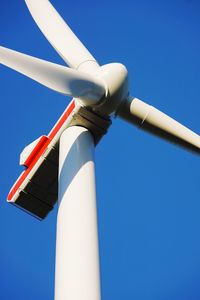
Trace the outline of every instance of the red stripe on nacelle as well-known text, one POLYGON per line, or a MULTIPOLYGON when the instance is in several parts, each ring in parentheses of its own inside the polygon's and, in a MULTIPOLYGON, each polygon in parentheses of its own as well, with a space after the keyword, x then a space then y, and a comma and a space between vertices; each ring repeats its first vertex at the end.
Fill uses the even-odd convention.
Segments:
POLYGON ((28 175, 43 153, 44 153, 52 139, 53 139, 60 129, 71 113, 75 107, 75 101, 73 101, 68 108, 64 113, 53 129, 48 136, 46 141, 43 145, 40 145, 40 149, 37 149, 37 151, 35 151, 34 158, 33 156, 27 169, 23 172, 14 185, 8 195, 7 200, 10 201, 11 201, 13 197, 20 187, 28 175))
POLYGON ((71 113, 72 111, 75 107, 75 101, 73 101, 69 107, 58 122, 52 130, 48 136, 51 139, 55 138, 54 137, 60 129, 68 117, 71 113))

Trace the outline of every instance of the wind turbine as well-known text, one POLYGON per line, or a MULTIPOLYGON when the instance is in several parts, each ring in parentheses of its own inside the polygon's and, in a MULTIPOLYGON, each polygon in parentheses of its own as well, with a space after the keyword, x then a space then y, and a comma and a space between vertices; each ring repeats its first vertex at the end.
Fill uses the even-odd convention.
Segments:
POLYGON ((57 234, 56 282, 55 299, 100 299, 97 226, 96 224, 94 158, 94 146, 106 132, 113 116, 118 117, 184 147, 196 152, 200 151, 200 139, 198 135, 156 109, 140 100, 129 95, 128 80, 128 71, 123 65, 117 63, 100 66, 60 17, 48 0, 26 0, 27 5, 34 19, 51 44, 71 68, 61 66, 44 61, 1 47, 0 52, 0 62, 56 91, 76 98, 69 105, 48 136, 43 136, 24 149, 21 155, 20 161, 27 169, 22 173, 9 194, 8 201, 19 206, 40 218, 44 218, 57 200, 57 164, 59 155, 59 185, 58 200, 59 204, 57 234), (60 148, 57 147, 60 140, 60 148))

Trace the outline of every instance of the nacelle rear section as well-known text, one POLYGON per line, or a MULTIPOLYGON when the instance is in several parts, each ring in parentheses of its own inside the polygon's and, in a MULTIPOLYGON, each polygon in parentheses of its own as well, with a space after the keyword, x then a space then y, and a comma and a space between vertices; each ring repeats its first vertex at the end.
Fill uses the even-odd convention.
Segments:
POLYGON ((25 170, 21 174, 11 189, 7 199, 8 202, 15 205, 36 217, 39 219, 44 219, 53 208, 58 199, 58 172, 59 150, 59 140, 62 133, 65 129, 71 126, 81 126, 87 128, 93 135, 95 143, 96 145, 106 132, 111 123, 110 118, 105 118, 97 114, 82 106, 79 101, 75 100, 71 102, 55 125, 47 136, 42 136, 25 148, 22 152, 20 158, 20 164, 25 166, 25 170))

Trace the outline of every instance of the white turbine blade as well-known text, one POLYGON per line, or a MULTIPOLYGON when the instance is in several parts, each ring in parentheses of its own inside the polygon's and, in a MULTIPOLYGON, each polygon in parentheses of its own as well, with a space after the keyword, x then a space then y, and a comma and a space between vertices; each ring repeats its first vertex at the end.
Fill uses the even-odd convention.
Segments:
POLYGON ((66 95, 78 98, 85 100, 86 104, 96 104, 100 98, 104 95, 105 91, 103 84, 98 80, 85 73, 62 66, 26 55, 0 46, 0 63, 13 69, 27 76, 49 88, 56 91, 66 95))
POLYGON ((76 69, 82 64, 89 61, 98 66, 94 58, 86 48, 80 41, 65 22, 52 5, 48 0, 25 0, 25 1, 32 16, 36 23, 47 39, 59 54, 69 66, 76 69))
POLYGON ((200 153, 200 136, 195 133, 189 129, 157 109, 136 98, 131 98, 119 109, 118 116, 133 124, 137 125, 141 128, 163 138, 190 150, 200 153))

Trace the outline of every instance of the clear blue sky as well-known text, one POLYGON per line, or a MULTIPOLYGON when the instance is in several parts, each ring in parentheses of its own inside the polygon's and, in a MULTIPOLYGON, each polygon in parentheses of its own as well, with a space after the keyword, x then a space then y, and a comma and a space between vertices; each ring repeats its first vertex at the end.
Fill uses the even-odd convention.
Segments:
MULTIPOLYGON (((102 284, 102 300, 200 300, 200 210, 199 184, 200 158, 194 155, 149 135, 118 120, 114 120, 109 132, 96 148, 96 165, 102 284)), ((112 62, 122 62, 129 70, 131 94, 158 107, 200 134, 200 37, 200 2, 196 0, 176 0, 104 1, 79 0, 75 1, 53 0, 54 5, 101 64, 112 62)), ((6 197, 10 188, 22 170, 18 165, 19 156, 25 145, 43 134, 47 134, 70 100, 0 65, 1 132, 0 205, 0 300, 7 300, 53 300, 56 215, 57 207, 44 221, 40 222, 14 207, 6 203, 6 197)), ((64 64, 42 35, 32 19, 23 0, 0 1, 0 44, 37 57, 64 64)))

